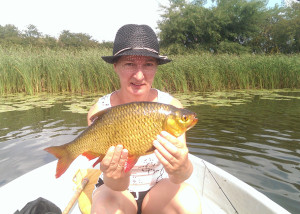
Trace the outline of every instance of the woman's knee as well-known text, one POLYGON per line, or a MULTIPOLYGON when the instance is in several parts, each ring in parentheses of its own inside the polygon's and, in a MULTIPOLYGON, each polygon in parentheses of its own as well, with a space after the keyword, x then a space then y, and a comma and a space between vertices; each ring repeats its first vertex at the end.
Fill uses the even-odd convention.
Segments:
POLYGON ((174 184, 167 179, 158 183, 148 194, 145 198, 142 208, 145 213, 201 213, 201 207, 200 196, 197 190, 192 186, 186 183, 174 184))
POLYGON ((192 186, 186 183, 182 183, 179 191, 174 200, 175 206, 177 205, 177 209, 182 210, 182 213, 201 213, 201 204, 200 195, 198 191, 192 186))
POLYGON ((92 198, 92 203, 91 212, 92 214, 97 213, 129 213, 136 213, 137 211, 137 206, 135 200, 131 194, 127 191, 120 192, 116 191, 114 191, 110 189, 104 185, 103 185, 99 187, 95 191, 92 198))

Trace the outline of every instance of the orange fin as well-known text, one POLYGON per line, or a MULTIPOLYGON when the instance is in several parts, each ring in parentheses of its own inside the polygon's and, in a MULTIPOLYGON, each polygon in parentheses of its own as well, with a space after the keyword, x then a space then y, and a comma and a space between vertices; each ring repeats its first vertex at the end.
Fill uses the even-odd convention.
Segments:
POLYGON ((134 156, 132 157, 128 157, 127 161, 126 161, 124 169, 125 171, 125 173, 130 171, 137 162, 139 157, 134 157, 134 156))
POLYGON ((104 155, 100 155, 100 156, 93 165, 94 168, 98 163, 100 163, 104 157, 104 155))
POLYGON ((45 148, 44 150, 50 153, 55 156, 58 160, 57 164, 56 173, 55 177, 58 178, 67 170, 76 157, 74 159, 74 155, 73 158, 65 147, 65 145, 61 145, 63 146, 56 146, 45 148))
POLYGON ((88 151, 81 154, 86 157, 90 160, 94 159, 100 156, 99 155, 99 154, 92 152, 88 151))

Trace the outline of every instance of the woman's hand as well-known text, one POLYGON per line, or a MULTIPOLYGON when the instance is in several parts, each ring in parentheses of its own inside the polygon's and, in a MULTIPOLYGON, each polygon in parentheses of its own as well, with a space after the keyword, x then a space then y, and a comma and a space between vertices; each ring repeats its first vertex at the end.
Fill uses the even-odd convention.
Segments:
POLYGON ((124 169, 128 156, 128 150, 124 149, 122 145, 119 145, 115 147, 114 146, 110 147, 107 153, 101 162, 100 167, 100 169, 103 173, 103 178, 104 184, 113 190, 118 191, 122 191, 127 189, 129 185, 129 180, 130 172, 125 173, 124 169))
POLYGON ((163 165, 165 169, 169 176, 169 179, 174 183, 180 183, 184 181, 189 178, 193 171, 193 167, 188 157, 188 149, 186 145, 185 139, 185 135, 181 136, 177 138, 170 134, 164 131, 162 131, 160 135, 157 136, 157 140, 154 140, 153 144, 156 148, 155 153, 157 157, 163 165))

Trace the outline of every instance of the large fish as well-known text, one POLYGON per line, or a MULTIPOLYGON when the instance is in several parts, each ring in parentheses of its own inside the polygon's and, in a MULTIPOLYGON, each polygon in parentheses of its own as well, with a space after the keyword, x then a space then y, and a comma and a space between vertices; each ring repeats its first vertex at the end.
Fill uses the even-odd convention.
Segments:
POLYGON ((125 171, 129 171, 140 156, 152 153, 154 151, 153 142, 161 131, 166 131, 175 136, 178 137, 196 124, 198 120, 195 113, 185 109, 177 108, 171 105, 152 102, 135 102, 112 107, 99 112, 91 117, 96 118, 93 123, 74 140, 66 144, 59 146, 48 147, 45 150, 58 158, 56 173, 56 178, 60 177, 68 168, 71 163, 81 154, 85 156, 90 160, 96 158, 100 158, 94 163, 93 167, 102 160, 106 153, 109 147, 114 146, 121 145, 128 150, 128 159, 125 167, 125 171))

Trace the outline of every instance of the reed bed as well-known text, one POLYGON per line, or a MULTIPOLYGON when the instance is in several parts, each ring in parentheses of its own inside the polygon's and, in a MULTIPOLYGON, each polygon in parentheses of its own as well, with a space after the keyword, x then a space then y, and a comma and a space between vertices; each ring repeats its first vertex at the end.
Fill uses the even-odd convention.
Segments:
POLYGON ((204 54, 197 54, 172 57, 173 61, 166 65, 161 66, 157 76, 157 80, 155 84, 158 88, 162 88, 168 91, 180 92, 199 91, 217 91, 241 89, 267 89, 300 88, 300 59, 299 55, 255 55, 247 54, 238 56, 225 54, 221 55, 204 54))
MULTIPOLYGON (((203 53, 199 54, 170 56, 173 61, 165 65, 160 66, 153 86, 159 89, 171 92, 210 91, 216 91, 238 89, 270 89, 293 88, 300 88, 300 59, 299 55, 272 55, 268 56, 262 55, 217 55, 203 53)), ((95 49, 75 51, 42 49, 43 50, 18 48, 0 49, 0 95, 23 92, 33 94, 41 92, 55 93, 60 92, 85 93, 95 92, 108 92, 119 88, 118 76, 114 73, 112 65, 105 63, 100 56, 111 54, 111 50, 107 49, 100 50, 95 49)))

